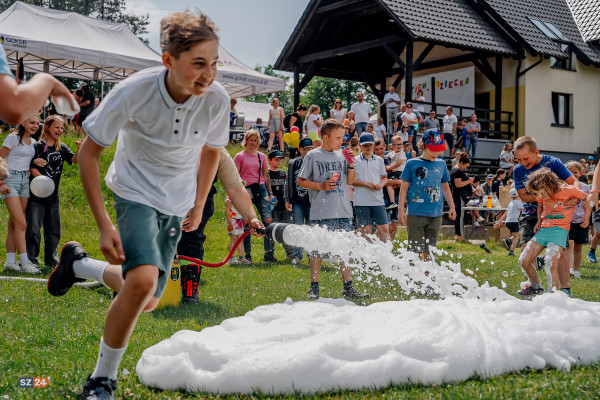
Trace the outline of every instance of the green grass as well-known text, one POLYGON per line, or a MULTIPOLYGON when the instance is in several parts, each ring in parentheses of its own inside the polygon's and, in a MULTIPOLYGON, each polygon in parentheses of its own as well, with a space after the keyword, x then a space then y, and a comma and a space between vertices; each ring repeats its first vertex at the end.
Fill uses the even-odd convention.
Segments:
MULTIPOLYGON (((19 281, 0 281, 0 371, 0 400, 4 394, 11 399, 40 399, 77 398, 84 380, 94 367, 106 312, 113 293, 107 289, 73 289, 64 297, 54 298, 47 294, 43 283, 19 281), (46 389, 20 389, 17 384, 19 377, 50 377, 51 383, 46 389)), ((142 314, 121 365, 117 398, 152 399, 222 398, 208 394, 154 390, 140 384, 135 373, 136 364, 143 350, 182 329, 198 330, 221 323, 225 319, 242 315, 260 305, 284 301, 288 296, 295 301, 304 301, 309 284, 308 266, 294 267, 284 262, 272 264, 255 264, 247 266, 226 266, 216 269, 203 269, 200 290, 201 304, 170 307, 142 314), (129 374, 123 375, 122 369, 127 369, 129 374)), ((535 399, 584 399, 600 398, 600 363, 589 366, 578 366, 568 372, 552 369, 520 371, 489 379, 473 378, 467 381, 430 387, 417 384, 394 386, 379 390, 345 391, 309 396, 305 398, 342 399, 404 398, 409 399, 462 399, 483 398, 506 399, 520 398, 535 399)), ((62 242, 76 240, 81 241, 93 256, 100 257, 97 229, 84 197, 76 167, 66 166, 61 185, 62 242)), ((512 293, 518 290, 521 277, 516 258, 510 258, 500 245, 490 244, 493 254, 485 254, 478 246, 444 241, 440 245, 456 258, 460 253, 462 266, 474 271, 479 282, 501 287, 501 279, 507 284, 507 292, 512 293)), ((207 261, 217 261, 225 256, 228 242, 224 227, 224 193, 220 187, 216 200, 217 211, 207 227, 207 261)), ((599 301, 600 270, 585 261, 581 269, 584 278, 571 281, 576 297, 591 301, 599 301)), ((336 268, 324 267, 321 280, 322 296, 337 297, 341 288, 340 275, 336 268)), ((358 289, 368 289, 372 296, 368 303, 390 300, 401 291, 391 283, 382 286, 357 284, 358 289)), ((271 396, 256 393, 223 398, 292 398, 288 396, 271 396)), ((262 239, 253 239, 253 252, 255 259, 261 259, 262 239)), ((7 209, 2 205, 0 212, 3 221, 0 225, 0 235, 6 235, 7 209)), ((103 175, 110 162, 114 146, 103 156, 101 167, 103 175)), ((107 207, 114 218, 108 191, 104 188, 107 207)), ((284 260, 284 251, 278 246, 276 256, 284 260)), ((64 141, 74 148, 74 139, 66 137, 64 141)), ((0 259, 4 260, 5 252, 4 247, 0 251, 0 259)), ((43 276, 47 277, 50 271, 45 270, 43 276)))

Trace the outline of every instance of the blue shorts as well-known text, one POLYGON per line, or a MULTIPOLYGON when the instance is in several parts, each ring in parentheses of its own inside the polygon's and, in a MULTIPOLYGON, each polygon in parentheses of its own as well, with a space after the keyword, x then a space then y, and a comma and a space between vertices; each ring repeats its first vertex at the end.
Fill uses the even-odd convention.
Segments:
POLYGON ((140 265, 156 265, 159 270, 158 282, 154 297, 160 298, 165 290, 179 240, 182 234, 182 225, 183 219, 180 217, 165 215, 150 207, 139 203, 126 200, 114 195, 115 203, 116 217, 120 235, 126 259, 122 266, 124 279, 128 271, 140 265))
POLYGON ((6 194, 2 194, 2 200, 10 197, 29 198, 30 196, 30 190, 29 171, 18 171, 10 170, 8 176, 5 181, 5 184, 10 188, 10 193, 6 194))
POLYGON ((384 205, 379 205, 377 206, 354 206, 356 213, 357 226, 360 227, 371 225, 379 226, 388 224, 388 219, 385 207, 384 205))
POLYGON ((568 236, 568 231, 559 227, 543 227, 535 234, 534 238, 537 243, 545 247, 552 243, 566 249, 567 240, 568 236))

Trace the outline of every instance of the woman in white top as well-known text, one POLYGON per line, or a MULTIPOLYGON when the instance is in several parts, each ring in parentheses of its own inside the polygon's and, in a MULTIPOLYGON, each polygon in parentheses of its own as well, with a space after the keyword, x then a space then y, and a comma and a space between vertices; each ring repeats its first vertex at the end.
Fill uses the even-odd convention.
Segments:
POLYGON ((316 105, 311 105, 308 111, 307 124, 307 135, 313 142, 314 148, 320 147, 322 143, 320 135, 320 126, 322 125, 323 119, 319 115, 320 111, 320 107, 316 105))
POLYGON ((272 101, 273 108, 269 111, 269 119, 267 125, 269 129, 269 134, 268 151, 272 151, 273 142, 276 134, 277 134, 279 146, 281 151, 284 152, 283 129, 284 112, 283 108, 279 107, 279 102, 278 98, 274 98, 272 101))
POLYGON ((499 159, 499 164, 500 168, 507 169, 508 171, 508 176, 511 176, 514 166, 513 160, 515 155, 512 152, 512 143, 506 143, 503 148, 503 150, 500 154, 499 159))
POLYGON ((35 154, 34 146, 36 142, 30 135, 34 134, 39 128, 40 118, 36 115, 29 118, 16 128, 16 132, 11 134, 6 137, 0 149, 0 157, 5 159, 8 167, 8 175, 0 186, 0 191, 5 202, 9 213, 8 228, 6 243, 6 263, 3 269, 30 273, 40 273, 40 269, 28 259, 27 255, 25 238, 26 222, 25 212, 29 197, 29 176, 30 164, 35 154), (20 262, 20 266, 16 261, 16 251, 18 251, 20 262))
POLYGON ((334 106, 330 111, 330 117, 337 120, 342 123, 343 123, 346 118, 346 110, 342 108, 342 103, 341 99, 337 98, 335 101, 334 106))

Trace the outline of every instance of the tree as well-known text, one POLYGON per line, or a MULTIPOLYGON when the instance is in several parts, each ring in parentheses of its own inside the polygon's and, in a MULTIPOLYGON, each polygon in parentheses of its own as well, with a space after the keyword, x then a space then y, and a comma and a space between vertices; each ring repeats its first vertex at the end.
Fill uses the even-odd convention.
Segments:
POLYGON ((335 99, 340 98, 344 109, 349 110, 351 106, 356 100, 356 93, 362 91, 365 95, 365 100, 375 110, 377 106, 377 99, 373 94, 365 89, 365 85, 359 82, 339 80, 330 78, 314 77, 307 85, 301 94, 301 102, 308 107, 313 104, 318 105, 321 109, 321 114, 327 118, 329 115, 329 111, 334 105, 335 99))

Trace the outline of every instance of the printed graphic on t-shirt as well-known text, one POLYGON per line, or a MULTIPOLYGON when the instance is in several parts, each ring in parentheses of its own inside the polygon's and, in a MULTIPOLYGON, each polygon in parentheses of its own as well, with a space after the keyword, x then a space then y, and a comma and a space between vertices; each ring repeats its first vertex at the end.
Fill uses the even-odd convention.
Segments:
POLYGON ((441 201, 441 194, 439 184, 443 172, 440 166, 435 166, 431 171, 424 166, 420 166, 415 169, 416 182, 413 182, 416 186, 414 191, 412 191, 410 201, 417 203, 423 203, 427 198, 432 204, 441 201))

